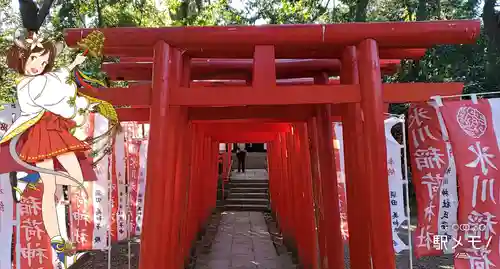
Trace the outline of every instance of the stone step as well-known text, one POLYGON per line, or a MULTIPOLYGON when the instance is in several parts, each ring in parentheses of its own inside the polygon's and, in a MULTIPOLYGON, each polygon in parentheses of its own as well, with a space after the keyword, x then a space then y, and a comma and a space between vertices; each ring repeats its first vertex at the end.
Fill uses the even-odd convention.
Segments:
POLYGON ((239 204, 226 204, 225 207, 226 210, 235 211, 253 211, 266 212, 270 210, 268 206, 269 205, 257 204, 243 204, 245 205, 239 204))
POLYGON ((268 194, 266 193, 235 193, 233 192, 228 195, 227 199, 234 198, 238 199, 239 198, 251 198, 264 199, 268 199, 268 194))
POLYGON ((269 182, 269 180, 265 178, 260 179, 258 178, 245 178, 231 177, 229 183, 234 184, 243 184, 252 183, 256 183, 260 184, 261 183, 268 184, 269 182))
POLYGON ((254 183, 248 182, 240 183, 242 182, 234 183, 236 182, 231 182, 230 185, 231 188, 268 188, 268 186, 269 186, 267 182, 261 183, 254 183))
POLYGON ((225 200, 226 204, 255 204, 262 204, 266 205, 270 202, 269 201, 268 199, 248 198, 229 198, 225 200))
POLYGON ((268 188, 234 188, 234 187, 230 189, 231 194, 232 193, 266 193, 268 192, 268 188))

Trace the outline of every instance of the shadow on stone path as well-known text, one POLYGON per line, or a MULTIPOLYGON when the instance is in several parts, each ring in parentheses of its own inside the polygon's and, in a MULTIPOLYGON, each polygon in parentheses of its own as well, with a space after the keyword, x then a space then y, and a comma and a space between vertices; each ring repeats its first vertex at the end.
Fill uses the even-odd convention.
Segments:
POLYGON ((279 256, 271 240, 263 214, 260 212, 224 212, 221 221, 219 225, 217 234, 212 245, 210 253, 198 256, 196 263, 196 269, 233 269, 237 268, 242 269, 290 269, 294 267, 289 256, 279 256))

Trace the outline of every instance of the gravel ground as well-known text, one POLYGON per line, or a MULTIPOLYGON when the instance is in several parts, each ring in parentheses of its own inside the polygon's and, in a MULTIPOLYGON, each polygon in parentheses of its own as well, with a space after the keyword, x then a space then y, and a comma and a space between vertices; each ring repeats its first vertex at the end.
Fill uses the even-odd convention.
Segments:
MULTIPOLYGON (((129 267, 128 248, 128 243, 117 244, 113 245, 111 249, 111 268, 116 269, 134 269, 138 268, 139 255, 140 251, 140 247, 138 242, 132 242, 130 250, 131 253, 130 258, 130 265, 129 267)), ((108 269, 108 252, 100 251, 92 251, 87 255, 81 258, 77 263, 70 267, 70 269, 108 269)))

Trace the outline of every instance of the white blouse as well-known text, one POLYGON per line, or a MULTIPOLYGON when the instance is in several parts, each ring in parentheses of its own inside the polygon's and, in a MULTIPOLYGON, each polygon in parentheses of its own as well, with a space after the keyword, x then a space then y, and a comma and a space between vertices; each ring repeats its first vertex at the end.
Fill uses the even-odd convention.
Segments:
POLYGON ((85 110, 89 107, 89 103, 87 99, 83 97, 77 96, 77 88, 74 82, 67 82, 70 75, 69 70, 64 69, 32 77, 24 77, 17 86, 17 95, 21 113, 20 115, 5 133, 4 137, 21 126, 24 130, 30 126, 22 126, 22 125, 35 118, 45 111, 48 111, 67 119, 72 119, 78 124, 82 124, 86 117, 79 112, 80 108, 85 110))

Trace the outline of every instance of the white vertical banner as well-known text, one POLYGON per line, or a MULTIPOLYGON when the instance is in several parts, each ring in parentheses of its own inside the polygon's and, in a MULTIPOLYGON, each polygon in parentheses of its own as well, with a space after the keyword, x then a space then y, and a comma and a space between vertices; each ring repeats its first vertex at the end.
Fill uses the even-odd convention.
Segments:
POLYGON ((457 175, 454 157, 447 129, 445 125, 443 117, 437 105, 433 103, 431 105, 435 108, 442 135, 442 139, 445 143, 446 147, 446 153, 448 157, 448 168, 445 172, 440 186, 438 216, 438 235, 446 236, 450 239, 442 249, 444 254, 449 254, 454 253, 455 243, 451 238, 457 238, 457 230, 452 228, 457 224, 458 199, 457 182, 457 175))
POLYGON ((393 238, 394 249, 396 253, 398 253, 409 248, 398 236, 397 231, 403 222, 409 220, 405 213, 404 196, 404 190, 405 184, 402 171, 402 149, 405 147, 399 143, 394 137, 391 132, 392 128, 399 123, 404 123, 403 119, 395 117, 391 117, 385 120, 385 130, 387 154, 388 180, 389 186, 389 195, 391 215, 391 219, 393 238))
POLYGON ((1 174, 0 177, 0 241, 2 246, 0 249, 0 269, 8 269, 12 268, 12 247, 12 241, 13 229, 15 222, 13 219, 13 213, 14 203, 11 192, 11 187, 9 178, 9 174, 1 174))
MULTIPOLYGON (((110 206, 108 189, 110 185, 109 170, 109 164, 110 160, 109 155, 105 154, 96 164, 94 171, 96 172, 97 180, 93 185, 93 198, 96 199, 92 202, 94 215, 93 249, 98 250, 104 250, 108 245, 107 239, 108 233, 108 228, 111 210, 110 206)), ((109 127, 109 123, 106 118, 96 113, 94 120, 94 133, 93 137, 97 137, 105 133, 109 127)), ((100 141, 94 145, 94 150, 106 147, 106 139, 100 141)))
POLYGON ((136 203, 137 203, 136 208, 136 235, 140 235, 142 231, 143 216, 144 208, 145 190, 146 188, 147 162, 148 140, 142 141, 140 146, 139 165, 139 179, 137 196, 136 203))
MULTIPOLYGON (((13 226, 15 222, 13 214, 14 203, 11 192, 10 178, 8 173, 0 174, 0 241, 4 247, 0 248, 0 269, 8 269, 13 267, 11 260, 11 251, 13 226)), ((5 133, 13 122, 20 114, 20 109, 18 105, 14 104, 5 104, 0 106, 0 138, 5 133)), ((17 262, 19 263, 19 255, 16 255, 17 262)))
POLYGON ((125 137, 124 133, 117 134, 115 145, 115 159, 116 173, 118 188, 118 197, 117 222, 117 240, 122 241, 127 239, 127 232, 128 226, 126 223, 127 218, 126 215, 126 198, 127 200, 125 173, 126 175, 125 148, 125 137))

